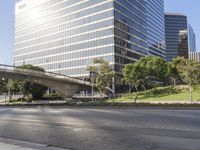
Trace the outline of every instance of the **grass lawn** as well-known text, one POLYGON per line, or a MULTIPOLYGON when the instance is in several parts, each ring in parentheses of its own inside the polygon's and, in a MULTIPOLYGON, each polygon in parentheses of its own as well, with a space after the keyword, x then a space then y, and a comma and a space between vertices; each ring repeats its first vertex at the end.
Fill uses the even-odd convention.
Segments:
MULTIPOLYGON (((175 87, 170 86, 166 87, 161 87, 152 89, 145 92, 139 92, 137 102, 142 102, 147 103, 151 102, 152 103, 185 103, 190 102, 189 99, 189 93, 188 89, 180 89, 179 87, 175 87)), ((111 100, 108 101, 110 102, 134 102, 134 99, 135 93, 131 93, 133 94, 125 94, 123 97, 111 100)), ((195 101, 199 101, 200 103, 200 86, 197 86, 193 91, 193 100, 195 101)))

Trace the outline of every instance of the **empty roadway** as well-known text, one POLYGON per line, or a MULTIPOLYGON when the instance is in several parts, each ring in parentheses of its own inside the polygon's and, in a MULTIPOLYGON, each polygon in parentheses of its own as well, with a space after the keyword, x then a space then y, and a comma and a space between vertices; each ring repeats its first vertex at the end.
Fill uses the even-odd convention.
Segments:
POLYGON ((36 107, 28 108, 24 107, 18 108, 6 108, 0 107, 0 143, 7 140, 13 140, 42 144, 50 147, 53 146, 59 148, 63 148, 75 150, 144 150, 200 150, 200 110, 185 109, 179 110, 171 109, 131 109, 95 108, 91 109, 81 108, 48 108, 36 107))

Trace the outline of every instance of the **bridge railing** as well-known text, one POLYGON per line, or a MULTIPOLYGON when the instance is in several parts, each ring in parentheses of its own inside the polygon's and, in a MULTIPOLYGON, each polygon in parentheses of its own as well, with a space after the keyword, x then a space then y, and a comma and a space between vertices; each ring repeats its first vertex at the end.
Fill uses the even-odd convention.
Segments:
POLYGON ((78 78, 76 78, 65 75, 57 73, 44 71, 40 71, 36 70, 28 69, 20 67, 13 66, 9 65, 0 64, 0 70, 12 71, 25 73, 36 74, 42 76, 46 76, 53 77, 61 79, 65 79, 68 78, 66 79, 77 80, 81 82, 88 83, 90 82, 87 82, 78 78))

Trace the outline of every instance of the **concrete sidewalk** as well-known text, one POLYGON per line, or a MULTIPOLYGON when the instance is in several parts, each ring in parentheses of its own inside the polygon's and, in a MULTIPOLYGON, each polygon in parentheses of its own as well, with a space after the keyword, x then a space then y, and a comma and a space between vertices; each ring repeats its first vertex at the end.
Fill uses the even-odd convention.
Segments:
POLYGON ((24 147, 13 145, 2 143, 0 143, 0 149, 3 150, 37 150, 39 149, 35 149, 24 147))
POLYGON ((32 143, 23 141, 14 140, 2 138, 0 138, 0 150, 65 150, 67 149, 58 148, 54 147, 41 144, 32 143))

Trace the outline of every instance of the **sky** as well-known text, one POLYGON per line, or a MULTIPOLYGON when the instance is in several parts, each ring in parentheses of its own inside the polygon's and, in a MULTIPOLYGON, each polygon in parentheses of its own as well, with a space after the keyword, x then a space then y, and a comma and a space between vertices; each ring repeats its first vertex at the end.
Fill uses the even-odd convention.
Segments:
MULTIPOLYGON (((13 49, 14 39, 13 41, 14 35, 14 4, 15 0, 0 0, 0 64, 7 64, 12 65, 13 61, 13 49)), ((168 12, 173 12, 180 13, 184 14, 188 16, 188 21, 191 25, 193 28, 196 35, 197 51, 200 51, 200 20, 198 15, 200 14, 200 0, 165 0, 165 11, 168 12)))

